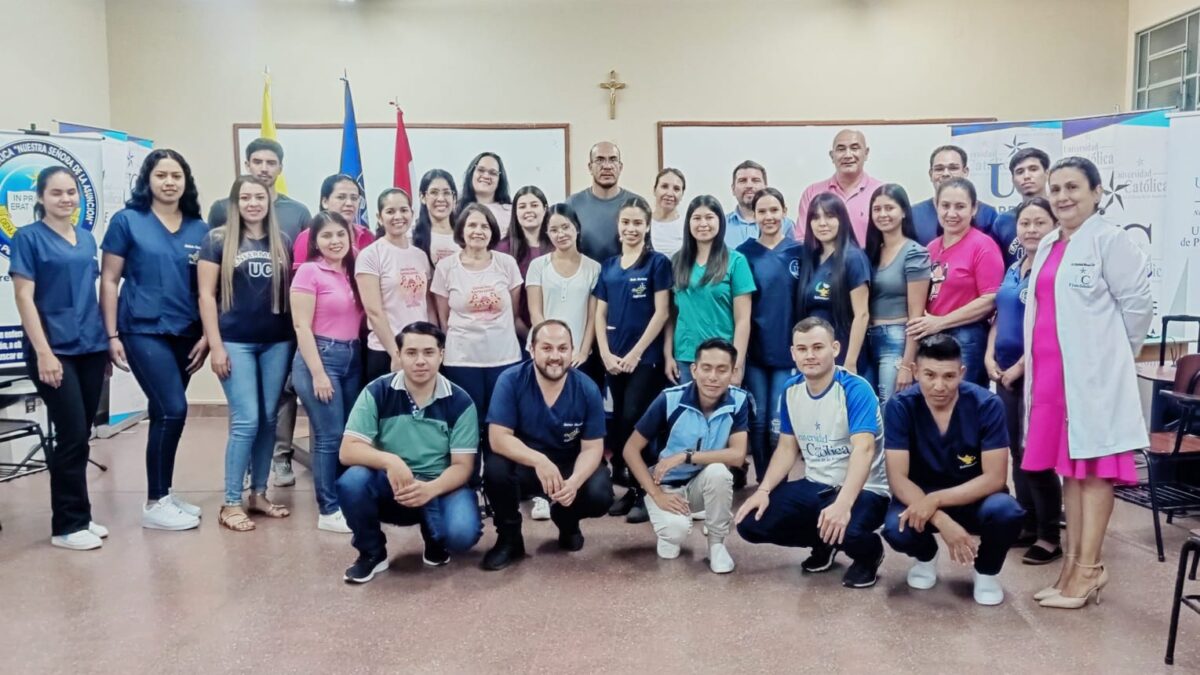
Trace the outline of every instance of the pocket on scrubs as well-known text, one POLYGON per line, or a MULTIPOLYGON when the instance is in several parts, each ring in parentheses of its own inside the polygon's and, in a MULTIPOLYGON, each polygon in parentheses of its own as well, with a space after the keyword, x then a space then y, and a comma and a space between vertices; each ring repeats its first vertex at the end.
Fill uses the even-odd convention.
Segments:
POLYGON ((54 347, 69 345, 77 341, 80 335, 80 327, 73 308, 66 307, 41 312, 43 323, 50 345, 54 347))
POLYGON ((128 297, 131 315, 138 319, 158 319, 162 312, 162 305, 161 290, 155 287, 138 286, 128 297))

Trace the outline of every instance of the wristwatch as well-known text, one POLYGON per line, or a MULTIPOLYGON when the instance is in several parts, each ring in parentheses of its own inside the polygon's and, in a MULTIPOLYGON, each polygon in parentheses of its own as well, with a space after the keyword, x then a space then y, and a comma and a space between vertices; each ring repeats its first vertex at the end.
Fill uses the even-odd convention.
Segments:
POLYGON ((693 465, 693 458, 694 452, 690 450, 686 451, 686 464, 693 465))

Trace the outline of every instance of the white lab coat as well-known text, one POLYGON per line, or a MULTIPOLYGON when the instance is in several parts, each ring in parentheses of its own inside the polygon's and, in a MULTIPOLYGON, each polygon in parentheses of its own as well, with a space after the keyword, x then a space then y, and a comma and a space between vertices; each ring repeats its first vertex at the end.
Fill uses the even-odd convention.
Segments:
MULTIPOLYGON (((1152 320, 1153 306, 1149 281, 1149 260, 1124 230, 1096 214, 1086 220, 1069 241, 1055 280, 1056 325, 1063 358, 1070 458, 1090 459, 1147 447, 1149 442, 1135 373, 1135 359, 1152 320)), ((1061 234, 1061 227, 1042 238, 1032 268, 1024 318, 1026 429, 1028 425, 1031 385, 1036 375, 1031 354, 1033 326, 1037 314, 1036 283, 1042 266, 1061 234)))

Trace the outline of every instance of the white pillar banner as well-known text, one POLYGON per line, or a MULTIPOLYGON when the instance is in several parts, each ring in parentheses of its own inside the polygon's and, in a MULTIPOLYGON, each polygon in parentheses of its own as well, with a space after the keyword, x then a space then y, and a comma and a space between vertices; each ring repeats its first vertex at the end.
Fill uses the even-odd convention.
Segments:
POLYGON ((951 125, 952 143, 961 147, 967 152, 969 177, 975 185, 981 201, 991 204, 1002 212, 1014 208, 1020 204, 1021 196, 1012 183, 1009 162, 1018 151, 1027 148, 1037 148, 1047 153, 1053 162, 1060 156, 1062 143, 1062 123, 1056 120, 1052 121, 977 123, 951 125))
MULTIPOLYGON (((1200 315, 1200 151, 1200 113, 1183 113, 1170 116, 1166 218, 1157 238, 1161 241, 1162 271, 1162 302, 1164 313, 1200 315)), ((1177 332, 1173 324, 1171 334, 1177 337, 1185 334, 1182 326, 1177 332)), ((1197 330, 1189 328, 1185 333, 1194 338, 1197 330)))

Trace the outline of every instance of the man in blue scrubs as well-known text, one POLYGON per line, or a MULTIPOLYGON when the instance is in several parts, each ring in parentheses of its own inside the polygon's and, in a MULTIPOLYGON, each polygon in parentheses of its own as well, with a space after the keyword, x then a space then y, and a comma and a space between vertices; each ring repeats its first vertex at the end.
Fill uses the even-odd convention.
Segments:
MULTIPOLYGON (((968 178, 967 152, 959 146, 945 145, 935 149, 930 156, 929 175, 935 194, 933 198, 912 205, 912 214, 918 242, 926 246, 941 234, 936 205, 936 192, 941 184, 953 177, 968 178)), ((974 223, 977 227, 989 234, 997 214, 996 209, 980 200, 974 223)))
POLYGON ((486 570, 500 570, 525 555, 519 507, 520 495, 542 495, 551 502, 551 519, 559 529, 558 546, 565 551, 580 551, 585 543, 578 524, 581 519, 603 517, 613 501, 612 481, 603 460, 605 417, 602 395, 593 380, 571 366, 574 354, 570 329, 562 320, 547 320, 534 327, 529 335, 533 360, 511 367, 500 376, 494 390, 487 417, 492 452, 485 462, 484 489, 493 509, 498 538, 496 545, 485 555, 481 566, 486 570))
POLYGON ((883 454, 883 426, 877 397, 868 381, 834 365, 839 346, 830 323, 812 316, 799 322, 792 330, 792 354, 799 373, 788 381, 781 402, 781 425, 778 445, 757 491, 742 506, 737 515, 738 531, 747 542, 811 548, 811 555, 800 565, 803 572, 816 573, 831 570, 838 550, 845 551, 853 561, 843 576, 843 586, 854 588, 873 587, 885 551, 877 533, 888 507, 888 489, 883 454), (798 457, 804 461, 805 477, 792 481, 787 479, 798 457))
MULTIPOLYGON (((1045 152, 1037 148, 1024 148, 1015 153, 1009 163, 1013 186, 1020 194, 1023 202, 1037 196, 1046 197, 1048 171, 1050 164, 1050 157, 1045 152)), ((1015 207, 998 214, 989 233, 999 246, 1007 268, 1025 256, 1024 248, 1017 237, 1015 207)))
POLYGON ((1020 534, 1025 510, 1007 493, 1009 449, 1004 407, 999 398, 984 388, 963 380, 962 350, 954 338, 942 333, 921 340, 916 357, 918 385, 890 397, 887 405, 885 435, 887 474, 893 497, 885 519, 883 537, 893 549, 916 559, 907 576, 907 584, 918 591, 932 588, 937 582, 938 545, 933 534, 940 533, 954 563, 975 565, 974 598, 980 605, 998 605, 1005 599, 998 577, 1007 553, 1020 534))
MULTIPOLYGON (((745 241, 757 238, 759 233, 753 206, 754 197, 760 191, 768 186, 766 170, 762 165, 747 159, 735 167, 732 178, 732 191, 736 206, 726 217, 726 226, 725 243, 728 248, 735 249, 745 241)), ((794 237, 795 222, 785 215, 782 230, 784 237, 790 240, 794 237)))

